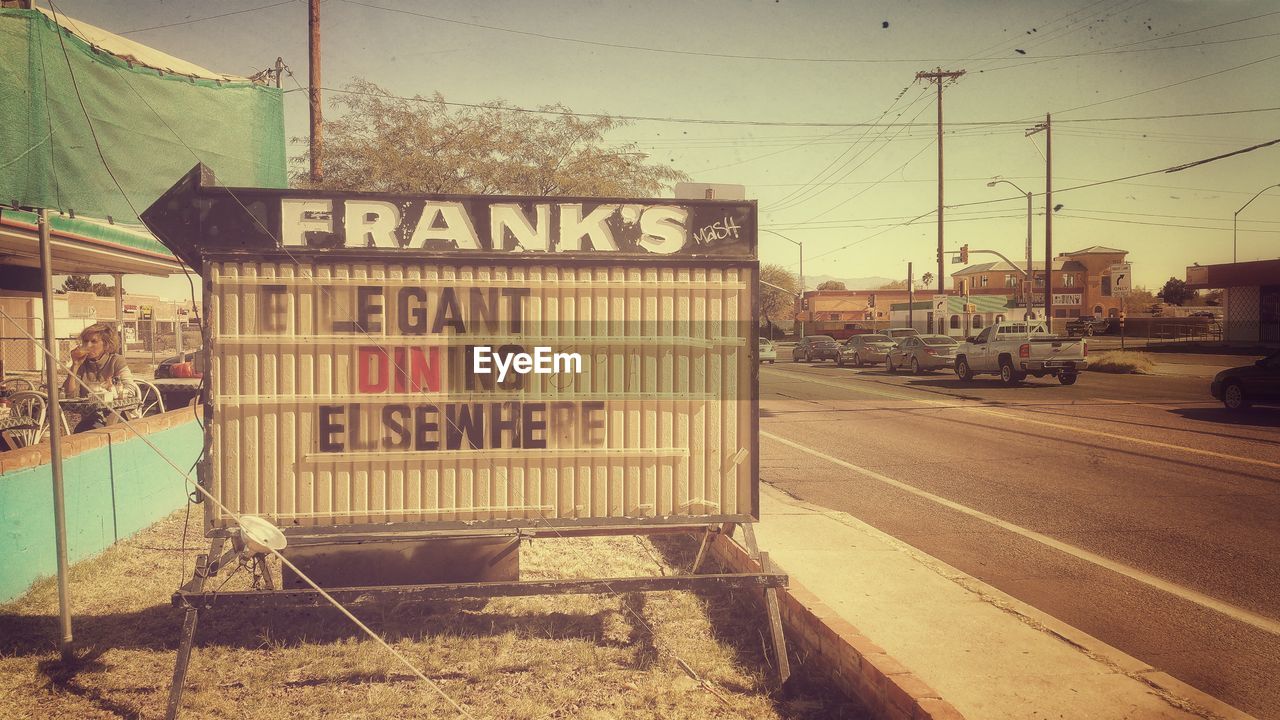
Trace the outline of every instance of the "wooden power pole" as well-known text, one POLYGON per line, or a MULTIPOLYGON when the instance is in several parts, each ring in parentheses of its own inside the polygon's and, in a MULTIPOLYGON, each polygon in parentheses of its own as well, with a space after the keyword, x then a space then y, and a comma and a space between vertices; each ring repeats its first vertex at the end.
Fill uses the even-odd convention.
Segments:
POLYGON ((309 93, 310 115, 310 167, 311 181, 316 184, 323 180, 323 165, 322 161, 323 145, 323 125, 320 88, 321 84, 320 63, 320 27, 319 8, 320 0, 309 0, 309 93))
POLYGON ((1045 133, 1046 186, 1045 197, 1046 201, 1045 262, 1045 289, 1044 308, 1045 322, 1051 335, 1053 331, 1053 304, 1052 291, 1053 287, 1052 262, 1053 258, 1052 241, 1052 219, 1054 212, 1054 207, 1052 197, 1052 165, 1051 118, 1050 114, 1046 114, 1046 119, 1044 123, 1034 126, 1026 131, 1027 137, 1042 131, 1045 133))
POLYGON ((944 180, 943 157, 943 114, 942 91, 944 83, 948 80, 954 80, 965 74, 965 70, 951 71, 943 71, 940 67, 933 71, 922 71, 917 73, 916 79, 929 81, 937 86, 937 134, 938 156, 938 183, 937 232, 938 238, 937 259, 938 271, 937 275, 938 293, 945 294, 944 267, 944 180))

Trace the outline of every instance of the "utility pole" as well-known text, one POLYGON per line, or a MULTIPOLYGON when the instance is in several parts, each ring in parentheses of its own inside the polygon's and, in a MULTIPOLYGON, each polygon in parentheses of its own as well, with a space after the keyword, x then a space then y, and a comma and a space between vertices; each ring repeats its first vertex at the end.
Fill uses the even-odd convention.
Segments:
POLYGON ((937 278, 939 294, 945 294, 944 281, 944 177, 943 154, 943 114, 942 91, 945 81, 954 80, 965 74, 965 70, 953 71, 944 71, 939 67, 934 71, 921 71, 916 74, 916 80, 927 80, 937 86, 937 134, 938 156, 938 200, 937 215, 938 243, 937 255, 938 271, 937 278))
POLYGON ((1027 130, 1025 135, 1029 136, 1044 130, 1046 138, 1046 148, 1045 152, 1046 166, 1046 187, 1045 196, 1046 200, 1045 261, 1045 293, 1044 314, 1048 330, 1052 335, 1053 307, 1052 291, 1053 287, 1052 262, 1053 258, 1052 243, 1052 219, 1053 215, 1052 184, 1051 115, 1047 113, 1045 122, 1027 130))
POLYGON ((320 68, 320 27, 319 8, 320 0, 309 0, 309 90, 310 112, 310 167, 311 181, 316 184, 323 180, 322 154, 323 150, 323 125, 320 90, 321 81, 320 68))
POLYGON ((914 297, 913 284, 914 280, 913 275, 913 264, 909 260, 908 265, 908 276, 907 280, 908 290, 908 327, 914 328, 914 318, 913 309, 914 297))

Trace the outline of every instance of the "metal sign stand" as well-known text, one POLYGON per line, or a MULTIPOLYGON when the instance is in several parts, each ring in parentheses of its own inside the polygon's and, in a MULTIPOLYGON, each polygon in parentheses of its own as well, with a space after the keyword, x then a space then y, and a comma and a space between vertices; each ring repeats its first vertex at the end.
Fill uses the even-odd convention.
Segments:
MULTIPOLYGON (((716 534, 732 535, 733 523, 720 526, 668 526, 624 529, 629 534, 702 533, 702 543, 693 565, 686 575, 492 582, 435 583, 412 585, 386 585, 326 588, 326 592, 343 605, 382 600, 402 602, 570 594, 620 594, 624 593, 709 590, 763 591, 764 606, 772 643, 778 687, 786 683, 791 674, 776 589, 788 586, 788 576, 775 569, 766 553, 759 550, 751 523, 742 523, 746 551, 762 567, 759 573, 698 574, 707 548, 716 534)), ((216 610, 233 611, 254 608, 317 607, 328 603, 314 588, 294 589, 277 588, 264 555, 248 555, 233 542, 227 549, 228 537, 213 537, 208 554, 198 555, 192 578, 171 596, 172 605, 185 610, 166 711, 167 720, 177 719, 200 614, 216 610), (205 590, 208 581, 236 562, 252 562, 262 573, 262 589, 218 592, 205 590)), ((516 541, 529 537, 616 535, 620 530, 575 530, 515 532, 510 535, 516 541)), ((345 538, 354 541, 373 540, 374 536, 345 538)))

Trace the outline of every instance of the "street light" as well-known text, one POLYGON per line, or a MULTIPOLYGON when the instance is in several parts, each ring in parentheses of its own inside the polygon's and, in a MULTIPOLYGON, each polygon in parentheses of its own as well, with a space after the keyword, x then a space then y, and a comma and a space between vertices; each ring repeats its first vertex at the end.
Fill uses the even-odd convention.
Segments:
MULTIPOLYGON (((775 231, 764 228, 759 229, 784 239, 797 245, 799 249, 799 261, 800 294, 802 300, 805 289, 805 281, 803 269, 803 243, 781 234, 775 231)), ((804 334, 804 319, 800 320, 800 337, 803 338, 804 334)))
MULTIPOLYGON (((1034 287, 1032 261, 1032 193, 1025 191, 1013 182, 1005 179, 994 179, 987 183, 987 187, 994 187, 1000 183, 1008 184, 1027 197, 1027 231, 1025 252, 1026 262, 1026 275, 1028 286, 1025 301, 1027 307, 1025 321, 1029 322, 1032 304, 1032 296, 1034 287)), ((1048 297, 1051 286, 1051 269, 1047 260, 1045 273, 1046 279, 1046 316, 1047 318, 1048 297)))
POLYGON ((1236 210, 1233 216, 1233 263, 1237 262, 1237 253, 1238 215, 1263 193, 1272 188, 1280 187, 1280 183, 1265 187, 1256 194, 1240 208, 1236 210))

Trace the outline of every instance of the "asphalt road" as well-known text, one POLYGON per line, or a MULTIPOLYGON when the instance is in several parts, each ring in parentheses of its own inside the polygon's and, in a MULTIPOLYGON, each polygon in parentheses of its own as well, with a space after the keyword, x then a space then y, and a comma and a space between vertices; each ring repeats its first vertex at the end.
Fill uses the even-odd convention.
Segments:
POLYGON ((1280 720, 1280 407, 1232 416, 1209 396, 1207 378, 1175 376, 1120 376, 1086 372, 1075 386, 1062 386, 1050 377, 1009 389, 990 378, 963 385, 953 374, 891 375, 880 368, 837 368, 830 362, 808 365, 781 362, 761 368, 762 479, 800 498, 850 514, 1198 688, 1260 718, 1280 720), (866 470, 860 473, 820 457, 825 454, 866 470), (776 441, 775 436, 810 448, 810 453, 776 441))

